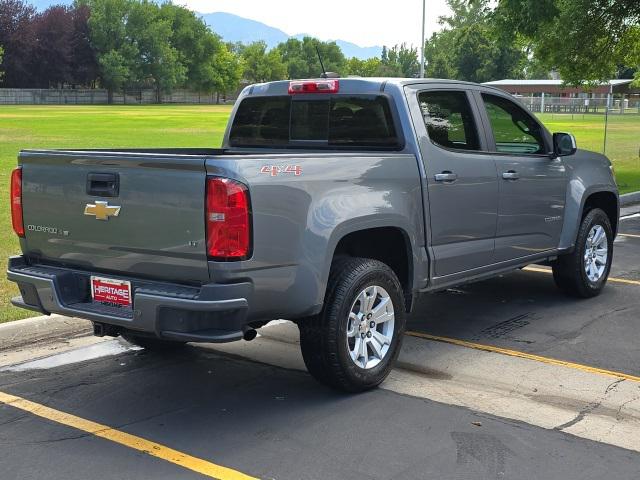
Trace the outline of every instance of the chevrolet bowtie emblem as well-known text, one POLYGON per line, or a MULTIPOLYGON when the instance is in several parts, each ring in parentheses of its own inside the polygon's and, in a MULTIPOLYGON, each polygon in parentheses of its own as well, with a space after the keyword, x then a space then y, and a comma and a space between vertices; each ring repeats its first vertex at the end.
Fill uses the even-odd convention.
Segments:
POLYGON ((107 221, 111 216, 115 217, 119 216, 121 208, 120 206, 109 206, 108 202, 100 201, 96 201, 95 204, 87 204, 85 208, 84 215, 90 216, 94 216, 98 220, 107 221))

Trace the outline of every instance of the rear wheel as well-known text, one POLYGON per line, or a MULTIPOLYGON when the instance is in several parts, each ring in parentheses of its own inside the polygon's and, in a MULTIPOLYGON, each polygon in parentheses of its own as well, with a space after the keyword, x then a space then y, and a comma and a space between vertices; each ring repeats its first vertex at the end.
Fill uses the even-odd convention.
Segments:
POLYGON ((333 265, 324 307, 319 315, 299 321, 302 354, 309 372, 318 380, 335 388, 350 392, 364 391, 375 387, 381 383, 389 373, 398 355, 405 326, 405 319, 402 289, 394 272, 385 264, 376 260, 360 258, 350 258, 333 265))
POLYGON ((613 255, 613 231, 608 217, 603 210, 596 208, 588 212, 584 217, 580 226, 574 251, 570 254, 560 256, 552 265, 555 282, 561 290, 570 295, 582 298, 589 298, 598 295, 604 287, 609 276, 613 255))
POLYGON ((132 344, 143 348, 150 351, 173 351, 178 350, 184 347, 186 343, 177 341, 173 341, 158 339, 159 338, 148 337, 132 334, 127 332, 122 334, 121 335, 123 339, 132 344))

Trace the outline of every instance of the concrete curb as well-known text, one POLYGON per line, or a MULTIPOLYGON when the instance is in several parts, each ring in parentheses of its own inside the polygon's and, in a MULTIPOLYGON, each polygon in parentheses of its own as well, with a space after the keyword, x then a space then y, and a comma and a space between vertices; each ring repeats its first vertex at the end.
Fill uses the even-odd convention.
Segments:
POLYGON ((640 203, 640 192, 635 192, 631 193, 620 195, 620 203, 621 207, 624 207, 632 205, 636 203, 640 203))
POLYGON ((42 316, 0 324, 0 351, 35 343, 43 340, 56 339, 87 334, 91 333, 92 329, 89 321, 57 315, 50 316, 42 316))

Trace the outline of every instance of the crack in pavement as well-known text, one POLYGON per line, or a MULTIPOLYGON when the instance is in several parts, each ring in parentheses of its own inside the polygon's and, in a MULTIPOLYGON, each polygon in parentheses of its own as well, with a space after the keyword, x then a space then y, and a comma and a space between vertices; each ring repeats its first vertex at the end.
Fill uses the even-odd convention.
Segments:
POLYGON ((553 428, 553 430, 560 431, 575 425, 580 422, 590 413, 600 406, 605 399, 609 392, 615 389, 617 385, 625 381, 625 379, 618 379, 607 386, 603 395, 600 399, 596 402, 589 403, 586 407, 580 410, 576 416, 571 420, 563 424, 557 426, 553 428))

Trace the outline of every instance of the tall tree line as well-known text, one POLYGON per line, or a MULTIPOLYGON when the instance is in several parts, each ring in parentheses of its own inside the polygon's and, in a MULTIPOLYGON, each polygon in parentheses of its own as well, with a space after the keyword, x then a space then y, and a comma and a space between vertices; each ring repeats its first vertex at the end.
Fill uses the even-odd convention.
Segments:
POLYGON ((114 91, 126 88, 153 88, 159 96, 180 86, 201 92, 227 92, 236 89, 242 76, 241 59, 190 10, 169 3, 159 4, 146 0, 77 0, 73 6, 53 6, 40 14, 23 0, 0 0, 0 47, 4 52, 0 65, 0 71, 4 72, 0 87, 41 88, 83 86, 107 88, 111 100, 114 91))
POLYGON ((0 47, 5 51, 0 66, 3 73, 0 84, 7 87, 47 87, 55 85, 89 85, 97 79, 98 72, 94 54, 89 43, 88 21, 89 11, 87 7, 81 5, 71 8, 63 6, 56 6, 38 14, 33 7, 20 0, 0 0, 0 47))
MULTIPOLYGON (((0 0, 0 86, 41 88, 82 86, 106 88, 110 93, 128 88, 153 88, 159 96, 178 87, 203 92, 228 92, 237 88, 241 80, 251 83, 285 79, 317 77, 321 72, 318 51, 322 57, 325 69, 346 76, 416 77, 419 72, 418 48, 402 44, 383 48, 381 57, 368 59, 346 58, 336 42, 323 42, 310 37, 292 38, 270 50, 263 41, 249 44, 225 44, 193 11, 168 3, 159 4, 150 0, 76 0, 73 6, 54 6, 40 13, 23 0, 0 0)), ((446 0, 452 13, 439 19, 441 30, 433 34, 425 44, 426 76, 481 82, 505 78, 547 78, 552 70, 559 71, 564 79, 574 84, 619 76, 628 77, 637 76, 640 62, 640 1, 630 0, 446 0)))
MULTIPOLYGON (((539 64, 557 71, 566 82, 575 85, 618 77, 631 78, 635 75, 635 83, 640 85, 640 1, 636 0, 499 0, 493 12, 494 22, 503 32, 517 32, 517 36, 537 58, 539 64)), ((471 3, 486 2, 486 0, 470 0, 471 3)))

